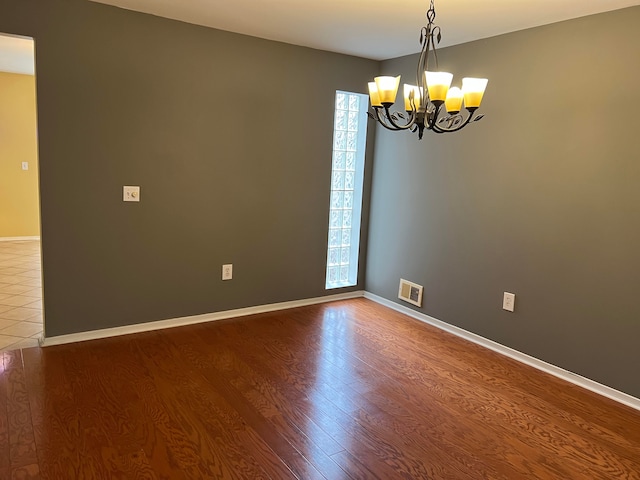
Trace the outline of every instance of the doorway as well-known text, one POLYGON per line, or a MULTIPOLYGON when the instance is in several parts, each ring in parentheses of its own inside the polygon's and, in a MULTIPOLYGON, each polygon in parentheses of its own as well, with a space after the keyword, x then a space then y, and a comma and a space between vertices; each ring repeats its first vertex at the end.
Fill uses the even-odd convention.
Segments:
POLYGON ((35 62, 33 39, 29 38, 0 34, 0 152, 0 351, 37 346, 43 330, 42 283, 39 194, 36 115, 35 62))

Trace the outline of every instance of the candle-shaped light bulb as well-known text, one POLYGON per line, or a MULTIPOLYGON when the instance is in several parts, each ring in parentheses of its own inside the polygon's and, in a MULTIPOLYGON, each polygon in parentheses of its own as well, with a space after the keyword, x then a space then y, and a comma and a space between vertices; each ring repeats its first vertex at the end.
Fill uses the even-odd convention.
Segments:
POLYGON ((453 76, 451 73, 445 72, 434 72, 426 71, 425 74, 426 82, 430 100, 435 103, 440 103, 445 101, 453 76))
POLYGON ((390 107, 395 101, 400 81, 401 76, 394 77, 384 76, 374 78, 376 84, 381 104, 386 107, 390 107))
POLYGON ((405 110, 410 113, 413 109, 417 111, 420 107, 421 101, 420 87, 413 85, 404 84, 404 88, 405 110), (411 95, 413 92, 413 99, 411 99, 411 95))
POLYGON ((461 109, 463 98, 463 93, 461 89, 457 87, 453 87, 449 89, 445 102, 445 106, 448 113, 453 114, 458 113, 461 109))
POLYGON ((380 95, 379 95, 377 87, 376 82, 368 82, 368 86, 371 105, 373 107, 382 107, 382 104, 380 100, 380 95))
POLYGON ((475 110, 480 106, 488 81, 488 79, 478 78, 463 78, 462 85, 462 92, 463 90, 465 108, 475 110))

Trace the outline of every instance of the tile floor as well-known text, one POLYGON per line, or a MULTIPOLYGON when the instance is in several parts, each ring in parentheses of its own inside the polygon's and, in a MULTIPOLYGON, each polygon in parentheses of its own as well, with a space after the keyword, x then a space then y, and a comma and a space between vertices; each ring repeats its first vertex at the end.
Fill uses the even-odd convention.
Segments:
POLYGON ((22 241, 0 241, 0 351, 37 346, 43 330, 41 275, 40 242, 36 240, 26 240, 22 241))

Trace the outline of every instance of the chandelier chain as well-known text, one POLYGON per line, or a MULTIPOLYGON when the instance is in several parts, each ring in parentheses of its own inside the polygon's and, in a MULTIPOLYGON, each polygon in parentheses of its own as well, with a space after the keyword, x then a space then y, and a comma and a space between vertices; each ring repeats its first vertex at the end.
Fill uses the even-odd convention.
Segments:
POLYGON ((436 16, 435 11, 434 0, 431 0, 430 8, 428 9, 426 13, 426 17, 428 21, 429 24, 432 24, 434 21, 436 16))

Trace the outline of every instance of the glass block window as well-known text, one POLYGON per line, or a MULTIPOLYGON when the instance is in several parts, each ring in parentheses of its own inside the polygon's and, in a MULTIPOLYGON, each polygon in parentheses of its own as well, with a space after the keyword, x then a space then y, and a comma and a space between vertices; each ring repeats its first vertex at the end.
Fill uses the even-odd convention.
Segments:
POLYGON ((366 144, 368 95, 338 91, 336 95, 333 145, 330 203, 326 281, 326 288, 329 289, 355 285, 357 280, 360 229, 365 148, 366 144))

